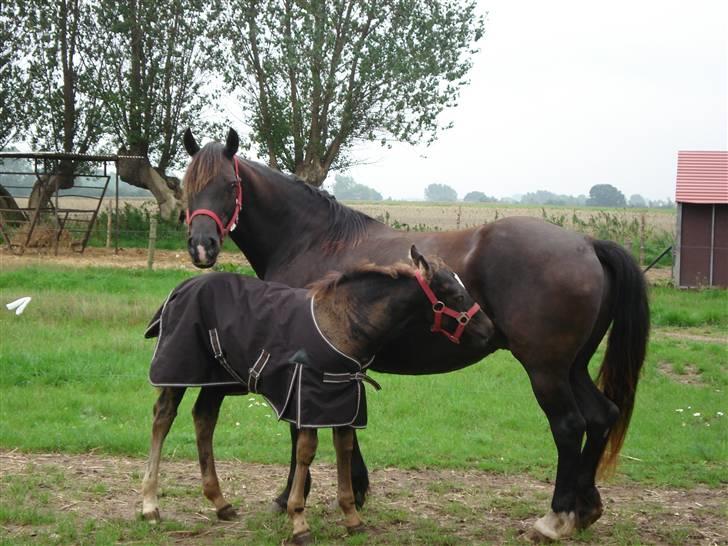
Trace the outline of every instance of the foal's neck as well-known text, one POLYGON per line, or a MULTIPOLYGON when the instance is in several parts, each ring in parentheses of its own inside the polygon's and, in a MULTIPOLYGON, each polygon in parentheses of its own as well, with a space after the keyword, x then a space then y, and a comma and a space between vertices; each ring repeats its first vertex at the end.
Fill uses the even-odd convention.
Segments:
POLYGON ((402 277, 395 279, 382 274, 374 284, 370 281, 364 284, 354 281, 337 286, 333 291, 315 297, 314 310, 316 320, 324 335, 341 351, 360 361, 370 359, 387 340, 397 335, 404 327, 413 311, 412 301, 419 289, 416 279, 402 277))

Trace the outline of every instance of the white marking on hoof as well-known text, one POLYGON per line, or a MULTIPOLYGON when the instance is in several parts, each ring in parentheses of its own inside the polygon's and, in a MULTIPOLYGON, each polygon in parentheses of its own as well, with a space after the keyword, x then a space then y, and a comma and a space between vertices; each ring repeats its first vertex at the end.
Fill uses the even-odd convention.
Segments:
POLYGON ((570 536, 574 533, 576 526, 576 517, 575 512, 567 512, 555 513, 551 511, 536 521, 534 528, 537 532, 548 538, 555 540, 570 536))

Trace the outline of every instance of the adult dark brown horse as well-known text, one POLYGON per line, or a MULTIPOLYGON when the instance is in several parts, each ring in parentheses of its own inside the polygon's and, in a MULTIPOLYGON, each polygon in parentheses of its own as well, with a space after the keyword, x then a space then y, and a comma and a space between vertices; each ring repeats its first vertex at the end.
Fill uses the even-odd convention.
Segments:
MULTIPOLYGON (((534 523, 534 532, 552 539, 565 537, 599 519, 603 509, 595 478, 598 469, 607 470, 614 466, 629 425, 649 331, 649 311, 644 277, 630 254, 617 244, 593 239, 532 218, 509 218, 463 231, 404 234, 345 206, 300 181, 256 163, 236 158, 239 137, 231 129, 225 144, 209 143, 201 150, 188 129, 183 142, 192 159, 184 180, 190 212, 189 252, 196 267, 210 267, 215 263, 223 237, 228 234, 248 259, 259 277, 301 287, 335 269, 341 269, 364 258, 384 265, 402 258, 413 241, 423 252, 440 255, 458 275, 498 328, 489 348, 480 355, 464 354, 457 346, 416 340, 403 340, 382 349, 373 370, 405 374, 431 374, 459 369, 498 349, 510 350, 527 372, 534 393, 549 422, 559 457, 550 512, 534 523), (589 376, 588 363, 611 325, 607 348, 599 373, 600 390, 589 376), (242 202, 235 204, 241 186, 242 202)), ((358 500, 362 503, 368 484, 366 468, 355 444, 353 481, 358 500)), ((290 487, 290 483, 278 501, 283 506, 290 487)))

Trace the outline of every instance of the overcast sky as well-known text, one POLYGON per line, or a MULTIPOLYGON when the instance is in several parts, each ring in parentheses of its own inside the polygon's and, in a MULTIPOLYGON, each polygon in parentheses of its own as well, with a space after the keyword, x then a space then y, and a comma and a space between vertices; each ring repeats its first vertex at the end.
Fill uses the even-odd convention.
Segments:
POLYGON ((444 114, 456 124, 429 148, 397 145, 390 149, 369 145, 356 148, 356 157, 368 163, 348 171, 357 180, 394 199, 423 199, 425 187, 432 182, 445 183, 456 189, 460 198, 474 189, 499 198, 541 189, 570 195, 587 194, 593 184, 608 183, 620 189, 627 198, 636 192, 650 199, 674 199, 677 150, 728 150, 728 1, 613 1, 609 2, 480 0, 481 12, 488 12, 485 35, 474 63, 470 85, 464 89, 458 107, 444 114))

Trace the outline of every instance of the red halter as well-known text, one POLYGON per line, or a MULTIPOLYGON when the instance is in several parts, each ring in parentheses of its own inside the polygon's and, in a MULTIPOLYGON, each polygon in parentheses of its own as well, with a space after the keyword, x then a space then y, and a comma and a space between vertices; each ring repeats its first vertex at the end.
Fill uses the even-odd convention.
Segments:
POLYGON ((472 318, 480 309, 479 303, 474 303, 468 311, 464 312, 458 312, 446 306, 442 301, 438 300, 434 293, 419 271, 415 271, 415 276, 422 289, 432 305, 432 309, 434 314, 434 321, 430 331, 435 332, 440 332, 452 342, 459 345, 461 336, 466 326, 472 318), (456 330, 452 333, 448 332, 442 328, 441 323, 443 314, 456 319, 458 323, 456 330))
POLYGON ((202 215, 210 217, 215 221, 220 240, 221 245, 225 236, 231 231, 235 229, 237 220, 242 204, 242 185, 239 175, 237 158, 233 156, 233 161, 236 180, 236 192, 235 209, 227 226, 223 226, 222 222, 219 217, 214 211, 207 209, 197 209, 191 215, 188 208, 186 211, 186 222, 189 230, 191 225, 191 221, 197 216, 202 215))

